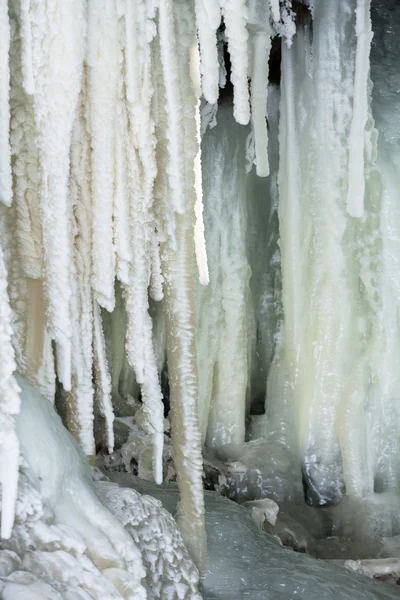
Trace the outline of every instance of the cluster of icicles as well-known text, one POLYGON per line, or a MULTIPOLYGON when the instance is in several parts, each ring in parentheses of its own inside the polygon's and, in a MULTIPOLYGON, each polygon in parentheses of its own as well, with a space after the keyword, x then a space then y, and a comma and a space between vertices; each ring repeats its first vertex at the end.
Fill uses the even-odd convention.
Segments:
POLYGON ((152 339, 149 297, 158 300, 165 296, 168 362, 171 396, 173 443, 182 501, 181 528, 192 552, 200 561, 205 550, 201 442, 198 424, 194 308, 196 257, 200 281, 206 285, 208 277, 201 209, 201 168, 199 150, 199 99, 201 92, 210 104, 218 102, 222 47, 216 35, 223 16, 231 61, 235 119, 243 124, 253 120, 257 173, 268 175, 267 130, 265 118, 271 26, 292 28, 290 2, 230 0, 0 0, 0 359, 2 536, 10 536, 18 478, 18 443, 12 421, 19 408, 18 387, 12 375, 16 368, 50 400, 54 401, 56 377, 67 393, 67 423, 87 455, 94 455, 93 408, 96 399, 106 422, 109 450, 113 448, 113 406, 100 309, 114 311, 116 278, 121 283, 127 315, 126 354, 140 387, 147 427, 154 440, 153 468, 155 481, 162 480, 163 404, 152 339))

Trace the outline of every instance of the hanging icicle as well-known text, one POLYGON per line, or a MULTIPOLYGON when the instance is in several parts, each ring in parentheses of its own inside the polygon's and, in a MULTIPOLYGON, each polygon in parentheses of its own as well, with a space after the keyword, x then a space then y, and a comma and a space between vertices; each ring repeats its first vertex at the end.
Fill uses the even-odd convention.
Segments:
POLYGON ((202 90, 205 100, 211 104, 217 103, 219 94, 219 65, 217 43, 217 30, 221 21, 221 14, 219 2, 215 0, 196 0, 196 20, 200 50, 201 63, 200 64, 202 90))
POLYGON ((173 114, 168 106, 168 138, 178 144, 177 149, 169 142, 167 165, 169 190, 180 200, 174 205, 181 210, 176 216, 176 250, 167 242, 164 249, 164 273, 165 277, 167 344, 172 423, 172 437, 181 501, 178 521, 185 541, 200 570, 205 567, 206 549, 202 471, 201 440, 198 417, 198 382, 196 358, 195 319, 195 251, 193 235, 194 227, 195 181, 194 163, 198 152, 195 115, 196 100, 190 75, 189 52, 194 41, 195 27, 193 9, 186 1, 172 2, 161 2, 159 10, 159 23, 161 54, 165 89, 171 82, 171 67, 178 78, 180 94, 175 97, 176 104, 173 114), (177 179, 174 150, 178 150, 181 165, 178 174, 184 177, 177 179), (166 63, 167 58, 172 60, 171 64, 166 63), (176 121, 176 114, 180 115, 180 120, 176 121))
POLYGON ((250 117, 249 90, 248 89, 248 31, 246 26, 248 17, 248 9, 246 4, 246 0, 220 0, 225 24, 225 33, 228 43, 228 48, 231 60, 231 80, 234 87, 234 115, 237 122, 243 125, 248 124, 250 117))
POLYGON ((191 60, 190 65, 191 77, 197 100, 195 109, 196 113, 195 117, 196 121, 196 132, 198 147, 198 151, 195 160, 194 171, 195 169, 195 188, 196 192, 195 211, 196 220, 194 234, 196 258, 199 277, 199 281, 203 285, 209 284, 209 274, 207 260, 207 254, 204 230, 203 211, 202 173, 201 164, 200 132, 201 128, 200 107, 201 88, 200 85, 200 60, 197 42, 195 42, 192 47, 190 53, 191 60))
POLYGON ((0 211, 0 233, 2 233, 2 244, 0 244, 0 473, 1 495, 1 537, 6 539, 10 537, 14 521, 15 505, 17 496, 19 457, 19 444, 14 425, 14 415, 18 414, 20 406, 19 388, 13 376, 16 366, 12 344, 12 318, 7 291, 7 274, 2 245, 4 241, 4 213, 0 211))
POLYGON ((256 170, 258 176, 265 177, 269 175, 268 151, 268 132, 266 118, 268 94, 269 59, 271 47, 271 35, 269 22, 270 16, 269 5, 266 3, 261 3, 257 0, 252 0, 249 4, 248 28, 252 33, 252 46, 253 50, 252 63, 251 90, 251 108, 252 128, 254 137, 256 170))
POLYGON ((114 413, 111 398, 111 382, 106 355, 105 342, 101 319, 100 308, 96 300, 94 300, 93 313, 93 320, 94 338, 93 342, 94 348, 94 368, 96 377, 98 402, 99 402, 100 411, 105 421, 106 435, 108 451, 111 453, 114 448, 114 433, 113 429, 114 417, 114 413))
POLYGON ((7 206, 11 205, 12 194, 10 145, 9 140, 10 111, 9 102, 10 80, 9 58, 10 40, 10 30, 8 14, 8 4, 7 0, 0 0, 0 141, 0 202, 2 202, 7 206))
POLYGON ((72 290, 71 307, 72 337, 72 389, 67 400, 67 420, 69 429, 76 437, 85 453, 90 456, 95 454, 95 445, 93 431, 93 400, 94 396, 93 383, 93 368, 94 318, 91 279, 92 200, 91 191, 90 135, 88 129, 87 100, 87 70, 85 69, 79 103, 72 136, 71 153, 70 194, 71 213, 70 218, 72 225, 71 230, 73 254, 71 269, 71 286, 72 290))
POLYGON ((39 162, 39 182, 40 214, 42 235, 47 326, 57 346, 57 369, 59 379, 67 390, 71 390, 71 342, 70 307, 71 290, 70 283, 70 258, 68 206, 69 153, 72 129, 80 89, 85 40, 85 13, 83 4, 78 0, 66 3, 37 0, 30 0, 29 15, 24 15, 31 22, 32 44, 30 51, 32 58, 34 85, 33 99, 39 162))
POLYGON ((365 179, 364 168, 365 162, 364 158, 365 136, 365 130, 368 117, 369 99, 369 60, 372 38, 373 38, 370 12, 371 0, 357 0, 356 15, 356 31, 357 41, 353 101, 353 115, 348 143, 349 151, 349 175, 347 199, 347 212, 352 216, 358 218, 363 217, 364 207, 365 179))
POLYGON ((153 212, 153 191, 157 168, 155 160, 155 145, 154 124, 151 113, 151 106, 153 91, 151 76, 151 54, 150 43, 156 32, 156 26, 154 20, 154 10, 142 0, 136 0, 136 4, 127 1, 125 16, 127 53, 133 53, 134 61, 125 61, 125 81, 127 93, 127 135, 126 144, 128 173, 127 180, 129 204, 130 241, 132 249, 132 257, 128 283, 124 292, 128 321, 126 350, 129 362, 134 367, 137 381, 141 386, 146 430, 152 435, 154 443, 153 462, 154 479, 158 483, 163 482, 162 459, 164 435, 164 412, 162 397, 153 344, 152 323, 149 313, 149 302, 148 295, 150 282, 154 280, 151 288, 159 298, 162 294, 158 250, 154 245, 155 227, 155 220, 153 212))
POLYGON ((88 3, 88 75, 89 127, 91 136, 92 158, 91 156, 93 217, 92 230, 92 285, 99 305, 111 312, 115 305, 114 289, 115 269, 115 260, 112 217, 113 211, 115 138, 117 77, 119 70, 119 40, 118 13, 114 2, 100 0, 88 3))

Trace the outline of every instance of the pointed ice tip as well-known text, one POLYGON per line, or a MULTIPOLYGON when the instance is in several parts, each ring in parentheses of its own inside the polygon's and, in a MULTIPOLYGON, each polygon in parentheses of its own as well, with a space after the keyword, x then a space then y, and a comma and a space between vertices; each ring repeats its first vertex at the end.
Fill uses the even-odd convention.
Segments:
POLYGON ((351 217, 355 218, 359 218, 363 217, 364 213, 364 203, 362 198, 361 202, 347 202, 347 212, 351 217))
POLYGON ((256 165, 256 172, 259 177, 268 177, 270 173, 269 165, 267 164, 268 165, 260 166, 256 165))

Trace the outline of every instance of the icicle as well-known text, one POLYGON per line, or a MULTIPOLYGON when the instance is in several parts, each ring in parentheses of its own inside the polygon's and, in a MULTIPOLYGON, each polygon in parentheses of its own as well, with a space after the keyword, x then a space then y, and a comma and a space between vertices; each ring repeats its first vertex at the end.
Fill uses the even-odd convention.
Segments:
POLYGON ((163 300, 163 284, 164 280, 162 275, 161 266, 160 248, 159 241, 159 237, 160 237, 156 231, 154 231, 151 237, 151 246, 150 250, 151 254, 151 272, 149 290, 150 297, 154 300, 159 301, 163 300))
POLYGON ((20 0, 20 15, 21 41, 21 61, 23 77, 23 88, 28 95, 33 95, 35 90, 35 84, 33 72, 32 41, 32 35, 30 15, 30 10, 31 0, 20 0))
POLYGON ((176 193, 176 157, 172 152, 177 149, 184 175, 184 213, 176 216, 176 249, 166 242, 164 256, 165 291, 167 307, 166 314, 167 345, 172 421, 172 437, 181 501, 178 520, 183 537, 200 570, 204 569, 206 549, 202 471, 201 439, 198 417, 198 383, 195 335, 195 252, 193 236, 195 195, 195 179, 194 164, 198 149, 195 118, 196 101, 189 70, 189 52, 194 40, 195 28, 191 6, 185 1, 174 2, 173 11, 170 1, 160 4, 159 16, 161 51, 163 63, 164 84, 167 89, 171 76, 170 65, 165 62, 166 29, 165 24, 169 19, 170 35, 174 32, 173 23, 175 18, 175 36, 170 38, 171 59, 178 70, 182 101, 177 97, 176 114, 168 113, 168 128, 170 133, 175 127, 174 138, 178 143, 178 147, 168 146, 168 183, 172 193, 176 193), (181 119, 180 123, 176 122, 176 115, 181 119), (176 38, 176 47, 172 44, 176 38))
POLYGON ((97 393, 100 406, 100 410, 105 420, 106 427, 108 451, 111 453, 114 448, 114 433, 113 429, 114 417, 114 413, 111 398, 111 382, 106 355, 104 334, 102 328, 100 308, 96 300, 94 300, 93 311, 94 345, 94 362, 98 391, 97 393))
MULTIPOLYGON (((42 249, 39 196, 39 163, 33 102, 33 98, 27 95, 23 86, 23 74, 21 70, 23 61, 22 54, 23 50, 22 45, 25 38, 21 30, 22 23, 18 23, 18 16, 11 12, 10 14, 15 24, 10 50, 11 74, 11 91, 10 95, 11 123, 10 141, 13 158, 13 184, 14 198, 13 202, 15 210, 12 211, 13 226, 16 238, 15 247, 19 258, 21 274, 33 279, 39 279, 42 275, 42 249)), ((28 48, 31 50, 31 40, 28 48)))
MULTIPOLYGON (((129 217, 129 208, 126 155, 126 142, 128 122, 126 111, 124 89, 124 78, 120 76, 118 82, 118 97, 116 101, 116 110, 117 114, 116 127, 115 158, 115 177, 114 200, 113 214, 114 232, 114 238, 116 257, 116 274, 120 282, 127 285, 129 281, 130 264, 132 259, 132 252, 130 236, 129 217)), ((128 64, 128 57, 131 53, 128 44, 126 55, 128 64)))
POLYGON ((127 133, 125 144, 127 154, 129 202, 130 212, 129 216, 132 256, 129 284, 124 287, 124 294, 128 319, 126 349, 129 362, 134 367, 137 381, 142 387, 143 410, 146 420, 145 426, 153 438, 154 447, 153 460, 153 472, 155 481, 160 484, 163 478, 162 459, 164 436, 164 411, 152 337, 152 323, 149 312, 148 286, 158 297, 162 292, 158 256, 158 245, 155 238, 155 221, 153 211, 153 190, 156 173, 154 124, 151 113, 151 107, 153 91, 151 76, 151 56, 150 43, 156 31, 151 8, 141 0, 136 0, 135 6, 128 2, 125 16, 127 45, 130 32, 135 32, 129 43, 130 50, 136 57, 134 63, 127 61, 125 67, 125 78, 127 93, 127 133))
POLYGON ((253 66, 251 84, 251 98, 252 120, 255 142, 256 171, 258 176, 265 177, 269 175, 268 152, 268 132, 266 120, 266 112, 268 88, 268 63, 271 46, 271 42, 269 34, 265 32, 256 32, 253 38, 253 66))
POLYGON ((32 61, 35 84, 33 96, 39 158, 39 189, 42 235, 47 326, 57 346, 58 376, 66 391, 71 389, 71 342, 70 307, 71 290, 70 281, 70 261, 68 195, 69 155, 72 128, 80 89, 85 39, 85 15, 84 6, 80 0, 73 0, 66 4, 61 1, 31 0, 30 13, 32 36, 32 61))
MULTIPOLYGON (((71 305, 72 337, 72 389, 67 398, 67 416, 68 428, 75 436, 85 453, 89 456, 95 455, 95 444, 93 432, 93 399, 94 395, 93 384, 93 303, 91 283, 91 236, 92 214, 91 189, 90 138, 88 127, 87 104, 87 70, 85 69, 79 105, 73 131, 71 149, 70 200, 72 214, 70 218, 75 227, 71 230, 72 237, 73 257, 71 279, 72 294, 71 305)), ((99 368, 100 377, 104 371, 99 368)), ((97 383, 102 387, 101 379, 97 383)), ((106 425, 109 430, 109 424, 106 420, 106 425)))
POLYGON ((202 78, 201 82, 203 95, 207 102, 213 104, 217 103, 219 94, 219 66, 217 46, 217 30, 221 21, 221 15, 219 3, 215 0, 196 0, 196 18, 199 42, 200 46, 201 64, 200 70, 202 78))
POLYGON ((352 216, 358 218, 362 217, 364 210, 364 195, 365 187, 364 164, 365 131, 368 115, 368 86, 370 65, 369 60, 372 37, 373 38, 370 11, 371 0, 357 0, 356 17, 356 28, 357 42, 354 87, 353 114, 348 144, 349 148, 349 175, 347 199, 347 212, 352 216))
POLYGON ((275 23, 280 21, 280 7, 279 0, 269 0, 270 9, 272 18, 275 23))
POLYGON ((258 176, 265 177, 269 175, 268 151, 268 132, 266 118, 268 91, 269 58, 271 47, 270 16, 269 4, 258 0, 249 0, 248 28, 251 33, 253 54, 252 59, 251 90, 251 105, 252 127, 254 138, 256 171, 258 176))
POLYGON ((234 115, 237 122, 244 125, 248 123, 250 118, 249 94, 248 85, 248 32, 246 27, 248 12, 246 4, 246 0, 225 0, 221 1, 225 26, 225 33, 228 41, 228 45, 231 61, 231 80, 234 87, 234 115))
POLYGON ((11 341, 12 337, 11 313, 7 291, 7 275, 2 248, 0 244, 0 441, 0 472, 1 494, 1 536, 6 539, 10 537, 14 521, 15 505, 17 494, 19 458, 19 443, 15 432, 13 415, 17 414, 20 408, 19 389, 13 375, 16 368, 13 349, 11 341))
POLYGON ((112 217, 113 212, 115 139, 116 117, 117 77, 119 70, 119 39, 118 14, 114 3, 107 0, 97 0, 88 4, 88 79, 89 111, 92 154, 92 191, 93 213, 92 236, 92 284, 96 298, 100 305, 111 312, 115 304, 114 290, 115 264, 112 217))
POLYGON ((200 140, 200 129, 201 125, 200 116, 200 98, 201 94, 200 81, 200 68, 199 53, 197 43, 191 47, 191 77, 195 93, 197 97, 196 106, 196 131, 198 147, 198 151, 195 160, 195 188, 196 192, 195 213, 196 217, 194 237, 197 266, 199 275, 199 280, 202 285, 207 285, 209 282, 209 276, 207 260, 206 244, 204 233, 203 210, 202 187, 201 155, 200 140))
POLYGON ((7 0, 0 0, 0 145, 0 199, 6 206, 10 206, 12 198, 11 163, 9 138, 10 118, 10 108, 9 103, 10 81, 9 56, 10 44, 10 28, 8 14, 8 4, 7 0))
POLYGON ((171 162, 169 166, 169 175, 172 198, 172 206, 177 213, 184 213, 184 195, 183 166, 180 157, 180 148, 182 132, 182 112, 181 91, 175 46, 175 37, 173 17, 173 0, 164 0, 160 3, 159 12, 159 32, 162 68, 163 70, 166 99, 166 107, 168 118, 168 151, 171 162))

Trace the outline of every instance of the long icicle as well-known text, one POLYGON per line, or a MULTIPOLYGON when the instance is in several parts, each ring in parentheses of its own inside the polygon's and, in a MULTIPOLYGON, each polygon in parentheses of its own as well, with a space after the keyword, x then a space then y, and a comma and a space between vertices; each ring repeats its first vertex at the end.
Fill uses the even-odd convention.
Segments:
POLYGON ((87 103, 87 71, 85 68, 79 106, 72 136, 70 186, 71 220, 74 226, 72 233, 73 259, 71 281, 72 292, 71 307, 72 337, 72 389, 67 401, 67 416, 68 428, 76 437, 85 453, 89 456, 96 454, 93 427, 94 418, 93 411, 94 404, 93 375, 93 339, 94 319, 91 280, 91 254, 92 200, 91 196, 90 139, 88 128, 87 103))
POLYGON ((195 160, 195 188, 196 192, 195 211, 196 218, 194 234, 196 258, 199 280, 202 285, 208 285, 209 281, 209 274, 205 236, 203 213, 202 169, 201 161, 200 134, 201 125, 200 108, 201 89, 200 84, 200 60, 197 39, 196 39, 190 50, 190 65, 191 77, 196 96, 195 121, 196 119, 196 132, 198 147, 198 151, 195 160))
POLYGON ((111 313, 115 305, 114 289, 115 269, 115 262, 112 215, 113 211, 114 171, 114 155, 116 116, 115 112, 119 50, 118 29, 118 14, 114 3, 106 0, 97 0, 88 4, 88 72, 90 129, 92 149, 92 194, 93 210, 92 241, 92 284, 97 302, 111 313))
POLYGON ((200 571, 204 570, 206 558, 206 543, 203 496, 201 439, 198 416, 198 384, 195 330, 195 266, 194 227, 195 182, 194 163, 198 151, 195 118, 195 108, 196 100, 190 75, 188 58, 195 32, 194 17, 190 3, 180 1, 173 4, 169 0, 160 4, 159 13, 159 27, 161 54, 165 88, 171 80, 171 69, 179 75, 180 88, 176 97, 178 104, 175 108, 182 119, 178 124, 168 111, 168 136, 179 142, 178 150, 184 176, 183 189, 176 185, 174 166, 176 158, 170 153, 173 146, 169 145, 168 168, 169 186, 172 194, 184 193, 176 204, 184 207, 183 214, 176 214, 176 251, 168 242, 165 246, 164 259, 165 291, 167 306, 166 314, 168 367, 169 371, 174 459, 177 471, 181 500, 178 521, 184 540, 200 571), (168 44, 171 63, 166 61, 165 48, 168 44))
MULTIPOLYGON (((0 441, 0 473, 1 495, 1 537, 7 539, 11 536, 14 520, 18 483, 19 451, 19 443, 15 430, 13 416, 18 414, 20 408, 19 389, 13 375, 16 367, 12 342, 12 318, 7 290, 7 273, 2 245, 0 243, 0 441)), ((0 212, 0 234, 4 243, 4 226, 5 212, 0 212)))
POLYGON ((9 101, 10 79, 9 59, 10 39, 10 30, 8 14, 8 4, 7 0, 0 0, 0 141, 0 202, 2 202, 7 206, 11 205, 12 194, 10 146, 9 141, 10 111, 9 101))
POLYGON ((349 152, 349 173, 347 203, 347 212, 352 216, 358 218, 362 217, 364 210, 364 199, 365 187, 364 164, 365 129, 368 117, 368 109, 369 103, 368 88, 370 64, 369 60, 372 38, 373 36, 370 11, 371 5, 371 0, 357 0, 356 15, 356 29, 357 41, 354 86, 353 115, 348 142, 349 152))
POLYGON ((202 79, 202 90, 204 97, 210 104, 214 104, 218 101, 219 91, 219 67, 217 43, 217 30, 221 21, 221 13, 218 1, 214 0, 196 0, 195 4, 196 10, 196 20, 200 50, 200 56, 201 60, 200 67, 202 79))
POLYGON ((152 265, 152 259, 158 251, 154 246, 155 221, 153 211, 154 183, 157 171, 155 156, 156 141, 151 110, 153 91, 151 77, 151 53, 150 42, 156 32, 153 12, 150 6, 142 0, 135 0, 134 4, 128 0, 125 13, 126 31, 126 56, 132 53, 136 60, 126 60, 125 79, 127 94, 127 133, 125 144, 127 153, 129 202, 130 206, 129 220, 131 237, 132 257, 128 285, 124 286, 128 321, 126 349, 129 362, 134 367, 137 381, 141 385, 145 422, 145 426, 153 439, 153 475, 156 482, 161 484, 163 477, 164 411, 162 396, 153 343, 152 322, 149 312, 149 286, 153 278, 153 290, 158 298, 162 291, 158 268, 152 265), (147 31, 147 36, 139 35, 140 31, 147 31))
POLYGON ((253 36, 253 63, 251 85, 251 102, 252 124, 255 142, 256 170, 257 174, 261 177, 265 177, 269 175, 268 149, 268 132, 266 118, 266 112, 268 93, 269 58, 271 47, 271 39, 269 29, 269 10, 265 20, 266 30, 256 31, 253 36))
POLYGON ((231 60, 231 80, 234 87, 234 112, 235 120, 240 124, 245 125, 249 122, 250 116, 249 91, 248 88, 248 31, 246 26, 248 15, 248 9, 246 4, 246 0, 220 0, 226 29, 225 32, 228 42, 228 47, 231 60))
POLYGON ((86 28, 84 6, 80 0, 73 0, 66 4, 59 0, 31 0, 29 16, 31 21, 33 74, 35 83, 33 97, 39 159, 39 175, 40 213, 42 233, 44 265, 44 283, 46 306, 47 327, 56 343, 58 376, 67 391, 71 389, 71 344, 70 307, 71 290, 70 283, 70 265, 71 255, 69 233, 68 188, 69 172, 69 153, 72 131, 81 83, 81 75, 84 56, 86 28))

